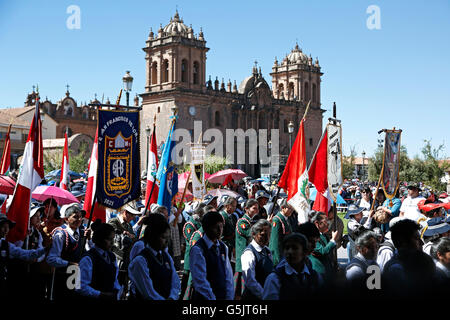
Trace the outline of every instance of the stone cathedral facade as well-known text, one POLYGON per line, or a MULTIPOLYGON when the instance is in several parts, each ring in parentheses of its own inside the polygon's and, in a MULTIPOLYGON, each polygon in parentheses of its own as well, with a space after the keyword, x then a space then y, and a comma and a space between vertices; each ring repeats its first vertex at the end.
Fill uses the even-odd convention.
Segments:
MULTIPOLYGON (((305 125, 305 139, 308 163, 310 162, 322 133, 322 116, 325 110, 321 109, 320 97, 322 72, 317 59, 313 62, 312 57, 302 52, 298 45, 280 62, 275 58, 271 74, 271 87, 255 64, 251 70, 251 74, 239 84, 221 81, 217 78, 206 77, 206 65, 208 48, 202 29, 195 35, 192 26, 187 27, 177 12, 164 28, 161 24, 157 33, 150 31, 144 50, 146 63, 146 79, 145 92, 139 95, 142 99, 141 126, 141 146, 146 146, 146 137, 156 116, 158 146, 163 143, 168 133, 170 125, 170 117, 176 107, 178 114, 177 129, 186 129, 192 136, 192 142, 197 141, 198 133, 194 133, 194 124, 201 120, 202 131, 213 128, 223 133, 223 156, 226 156, 226 130, 266 129, 272 146, 278 142, 278 154, 270 154, 270 165, 262 165, 259 161, 261 152, 270 152, 275 148, 264 150, 257 149, 257 164, 249 164, 250 153, 255 150, 246 142, 246 163, 238 165, 236 149, 233 156, 234 167, 240 168, 253 177, 258 177, 262 174, 277 173, 278 166, 282 170, 290 150, 290 144, 295 140, 300 121, 304 113, 308 101, 312 100, 305 125), (271 129, 278 129, 280 141, 271 141, 271 129), (291 120, 294 125, 294 131, 290 137, 288 126, 291 120)), ((141 169, 145 170, 146 148, 141 147, 141 169)), ((203 142, 209 142, 204 135, 203 142)), ((179 143, 187 143, 191 141, 183 141, 179 143)))

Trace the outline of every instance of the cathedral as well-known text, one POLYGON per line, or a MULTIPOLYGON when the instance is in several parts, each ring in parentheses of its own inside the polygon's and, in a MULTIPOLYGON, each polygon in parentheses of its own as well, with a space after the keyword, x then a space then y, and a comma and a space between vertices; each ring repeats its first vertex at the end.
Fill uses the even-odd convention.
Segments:
MULTIPOLYGON (((197 142, 194 132, 194 122, 201 121, 203 132, 212 128, 220 130, 225 138, 227 129, 258 130, 267 129, 271 146, 278 142, 279 154, 270 154, 270 165, 259 164, 260 155, 258 150, 258 164, 249 164, 249 146, 247 141, 245 164, 237 163, 235 152, 232 156, 235 168, 240 168, 253 177, 277 173, 283 169, 295 138, 308 101, 312 100, 305 124, 305 140, 308 164, 311 160, 322 133, 322 116, 325 110, 321 109, 320 96, 321 70, 318 60, 306 55, 298 45, 280 62, 275 58, 271 74, 271 87, 256 65, 252 67, 251 74, 239 84, 210 79, 206 77, 206 56, 208 49, 202 28, 198 34, 194 34, 193 26, 187 27, 177 12, 166 26, 161 25, 156 35, 151 29, 144 48, 146 64, 146 77, 145 92, 140 95, 142 99, 141 126, 141 133, 151 127, 156 117, 157 137, 158 146, 164 142, 170 128, 171 118, 176 108, 178 116, 176 129, 184 128, 192 135, 192 140, 186 142, 197 142), (271 129, 278 129, 280 141, 272 141, 270 135, 271 129)), ((146 152, 145 148, 141 148, 141 168, 145 168, 146 152)), ((146 145, 145 134, 141 134, 141 147, 146 145)), ((226 151, 226 142, 224 137, 223 146, 226 151)), ((203 142, 209 143, 203 136, 203 142)))

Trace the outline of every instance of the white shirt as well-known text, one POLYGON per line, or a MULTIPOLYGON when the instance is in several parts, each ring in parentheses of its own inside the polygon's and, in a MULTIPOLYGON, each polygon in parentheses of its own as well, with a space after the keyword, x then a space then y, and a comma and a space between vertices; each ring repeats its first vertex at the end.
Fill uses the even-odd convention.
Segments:
MULTIPOLYGON (((389 260, 393 257, 394 253, 394 251, 387 247, 388 246, 381 246, 378 252, 376 261, 379 266, 381 271, 383 271, 384 267, 389 260)), ((385 236, 385 241, 393 244, 393 243, 390 237, 390 230, 385 236)))
POLYGON ((425 198, 420 196, 413 198, 412 199, 409 195, 403 202, 399 212, 404 212, 404 217, 408 219, 412 220, 416 222, 421 218, 426 218, 420 211, 418 207, 418 203, 422 200, 426 199, 425 198))
MULTIPOLYGON (((262 299, 264 289, 255 278, 255 272, 256 258, 252 250, 245 250, 241 256, 242 273, 245 283, 245 287, 247 288, 255 295, 259 298, 262 299)), ((254 239, 250 244, 255 248, 257 252, 261 252, 263 249, 254 239)))

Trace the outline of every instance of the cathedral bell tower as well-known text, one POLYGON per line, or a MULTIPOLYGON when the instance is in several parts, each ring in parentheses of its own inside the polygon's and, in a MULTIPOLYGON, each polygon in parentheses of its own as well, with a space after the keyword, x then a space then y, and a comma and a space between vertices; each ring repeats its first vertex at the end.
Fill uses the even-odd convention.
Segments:
POLYGON ((153 92, 169 90, 180 87, 195 90, 201 90, 205 89, 206 52, 210 49, 206 47, 206 43, 201 28, 198 35, 195 35, 192 26, 188 27, 184 24, 177 11, 174 16, 164 28, 161 25, 156 36, 151 29, 146 45, 143 49, 146 53, 146 81, 145 92, 153 92))
POLYGON ((272 78, 272 84, 273 96, 277 99, 307 102, 311 100, 311 107, 320 107, 320 86, 322 73, 317 57, 314 63, 312 57, 303 53, 301 48, 296 44, 295 48, 280 63, 275 59, 271 74, 272 78))

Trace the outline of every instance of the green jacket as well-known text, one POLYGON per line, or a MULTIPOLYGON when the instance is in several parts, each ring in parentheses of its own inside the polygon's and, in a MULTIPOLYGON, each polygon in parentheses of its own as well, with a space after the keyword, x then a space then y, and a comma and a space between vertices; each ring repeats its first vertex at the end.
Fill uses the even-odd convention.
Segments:
POLYGON ((221 211, 220 213, 224 219, 224 225, 222 238, 221 240, 228 246, 230 254, 235 245, 235 230, 236 226, 235 226, 231 217, 226 211, 221 211))
POLYGON ((242 272, 241 259, 241 255, 252 239, 250 230, 251 228, 251 218, 245 213, 244 216, 238 220, 236 225, 235 240, 235 249, 236 259, 235 268, 235 272, 242 272))
POLYGON ((291 233, 291 228, 289 223, 286 217, 279 211, 272 220, 272 228, 270 240, 269 244, 269 248, 272 254, 274 266, 276 266, 280 261, 282 257, 282 253, 280 252, 281 244, 284 238, 287 234, 291 233))
POLYGON ((184 268, 185 272, 190 270, 189 263, 189 255, 191 246, 190 245, 190 241, 194 233, 200 228, 201 228, 201 224, 198 222, 194 220, 188 220, 190 221, 186 222, 183 228, 183 235, 185 239, 186 244, 185 248, 184 263, 184 268))
POLYGON ((313 251, 312 255, 318 259, 322 264, 324 266, 326 275, 325 278, 332 276, 333 270, 333 255, 332 250, 336 247, 336 243, 333 241, 328 241, 326 237, 321 233, 319 241, 317 241, 315 249, 313 251))

